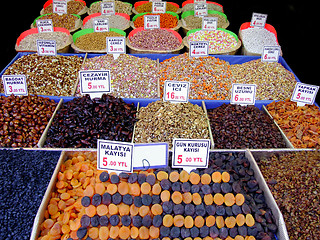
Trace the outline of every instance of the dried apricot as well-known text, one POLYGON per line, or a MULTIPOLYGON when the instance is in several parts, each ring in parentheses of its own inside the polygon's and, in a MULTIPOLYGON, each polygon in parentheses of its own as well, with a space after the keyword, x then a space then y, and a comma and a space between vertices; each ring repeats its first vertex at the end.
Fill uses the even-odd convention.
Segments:
MULTIPOLYGON (((106 191, 110 194, 112 195, 116 193, 118 189, 117 185, 115 184, 110 184, 107 186, 107 190, 106 191)), ((88 188, 90 186, 89 184, 88 188)))
POLYGON ((207 205, 212 205, 213 201, 213 197, 212 194, 206 194, 204 197, 204 203, 207 205))
POLYGON ((112 203, 110 205, 109 203, 108 210, 110 215, 114 215, 118 214, 119 211, 118 206, 112 203))
POLYGON ((183 170, 180 172, 179 178, 180 182, 187 182, 189 179, 189 173, 187 171, 183 170))
POLYGON ((130 234, 131 238, 136 239, 139 235, 139 229, 136 227, 132 226, 131 229, 131 233, 130 234))
POLYGON ((217 192, 214 196, 214 203, 218 205, 222 205, 224 202, 224 196, 222 194, 218 193, 217 192))
POLYGON ((252 215, 250 214, 246 214, 246 224, 248 227, 252 227, 255 223, 255 221, 252 215))
POLYGON ((141 193, 144 194, 149 194, 151 190, 151 185, 149 183, 145 182, 143 184, 142 182, 141 189, 141 193))
POLYGON ((168 179, 168 173, 164 171, 159 171, 157 174, 157 179, 160 181, 164 179, 168 179))
POLYGON ((159 195, 160 194, 162 189, 159 183, 157 183, 153 185, 152 188, 152 194, 157 195, 159 195))
POLYGON ((129 205, 122 203, 118 205, 119 212, 120 216, 128 215, 130 211, 130 209, 129 205))
POLYGON ((216 226, 219 228, 221 228, 225 226, 225 222, 223 217, 221 216, 217 216, 216 219, 216 226))
POLYGON ((215 183, 220 183, 221 181, 221 179, 222 177, 220 172, 216 171, 217 172, 212 173, 211 178, 212 176, 212 181, 215 183))
POLYGON ((205 221, 202 216, 196 216, 194 220, 194 225, 199 228, 203 227, 205 222, 205 221))
POLYGON ((152 239, 154 239, 159 238, 160 234, 160 232, 159 228, 158 228, 154 226, 150 226, 149 230, 149 234, 152 239))
POLYGON ((195 193, 193 194, 192 195, 192 199, 194 204, 197 205, 201 204, 202 203, 202 199, 199 193, 195 193))
POLYGON ((204 184, 210 184, 211 182, 211 176, 208 174, 202 174, 201 177, 201 183, 204 184))
POLYGON ((90 216, 88 217, 93 217, 96 213, 96 207, 92 205, 89 205, 89 206, 85 208, 85 211, 86 215, 90 216))
POLYGON ((178 227, 182 227, 184 224, 184 220, 185 220, 183 216, 181 215, 175 215, 173 219, 173 222, 174 226, 178 227))
POLYGON ((116 239, 119 235, 119 227, 117 226, 111 226, 110 229, 109 234, 110 238, 116 239))
POLYGON ((223 182, 229 182, 230 180, 230 176, 228 172, 224 172, 221 174, 221 178, 223 182))
POLYGON ((236 219, 232 216, 228 217, 225 219, 225 223, 227 228, 231 228, 235 227, 236 223, 236 219))
POLYGON ((254 240, 257 239, 253 236, 246 236, 245 240, 254 240))
POLYGON ((122 239, 128 239, 131 233, 130 228, 125 226, 121 226, 119 230, 119 238, 122 239))
POLYGON ((173 182, 177 182, 179 180, 180 174, 176 171, 172 171, 169 176, 169 180, 173 183, 173 182))
POLYGON ((141 193, 140 185, 137 183, 131 183, 133 184, 129 184, 129 193, 134 196, 139 196, 141 193))
POLYGON ((177 191, 176 191, 172 193, 171 197, 172 201, 176 204, 180 204, 182 201, 183 197, 181 193, 177 191))
POLYGON ((243 194, 240 193, 236 194, 235 199, 235 201, 236 205, 240 206, 245 202, 245 198, 243 194))
POLYGON ((139 208, 137 207, 133 204, 130 206, 130 215, 135 216, 139 213, 139 208))
POLYGON ((245 216, 242 214, 238 214, 236 217, 236 222, 238 226, 243 226, 245 224, 246 220, 245 216))
POLYGON ((122 196, 128 194, 129 190, 129 187, 127 182, 120 182, 118 185, 118 191, 122 196))
POLYGON ((192 194, 189 192, 184 193, 182 194, 183 200, 184 203, 187 204, 191 203, 192 201, 192 194))
POLYGON ((191 184, 196 185, 200 182, 201 178, 200 175, 194 172, 191 172, 189 178, 189 182, 190 180, 191 184))
POLYGON ((139 228, 139 238, 142 239, 148 239, 149 237, 149 232, 148 228, 147 228, 144 226, 143 226, 139 228))
POLYGON ((194 218, 193 220, 192 216, 186 216, 184 220, 184 226, 187 228, 192 228, 194 225, 194 218))
POLYGON ((97 213, 99 216, 103 216, 108 214, 108 206, 103 204, 99 204, 101 205, 97 206, 97 210, 96 208, 97 213))
POLYGON ((99 229, 96 227, 92 227, 90 228, 89 228, 88 232, 88 236, 92 239, 97 239, 99 236, 99 229))
POLYGON ((215 223, 215 217, 213 215, 209 215, 206 219, 206 226, 210 227, 214 225, 215 223))
POLYGON ((165 190, 161 192, 160 197, 163 203, 164 202, 171 200, 170 199, 170 191, 166 190, 165 190))
POLYGON ((243 236, 239 235, 238 235, 233 239, 236 240, 245 240, 243 236))
POLYGON ((57 205, 53 204, 49 204, 48 207, 48 211, 50 215, 53 215, 57 213, 58 211, 59 210, 57 205))
POLYGON ((161 215, 163 211, 162 206, 159 204, 154 204, 153 206, 152 204, 151 211, 153 215, 161 215))
POLYGON ((141 206, 139 209, 139 215, 142 217, 146 216, 150 211, 150 210, 149 206, 141 206))
POLYGON ((163 226, 167 227, 171 227, 173 224, 173 219, 172 215, 168 214, 164 216, 163 219, 163 226))
POLYGON ((235 198, 233 194, 231 193, 227 193, 226 195, 225 193, 224 200, 226 206, 231 206, 235 204, 235 198))
POLYGON ((49 229, 53 226, 54 222, 52 219, 46 219, 43 223, 44 228, 49 229))

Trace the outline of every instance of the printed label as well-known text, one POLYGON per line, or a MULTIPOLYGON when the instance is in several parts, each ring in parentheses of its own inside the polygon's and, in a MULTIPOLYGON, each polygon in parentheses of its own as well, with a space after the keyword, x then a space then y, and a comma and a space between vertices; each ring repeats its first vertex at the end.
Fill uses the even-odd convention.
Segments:
POLYGON ((13 95, 11 94, 18 95, 28 95, 26 79, 26 76, 24 75, 2 75, 3 84, 4 88, 4 92, 6 96, 13 95))
POLYGON ((189 82, 177 81, 165 81, 164 86, 164 92, 163 99, 164 101, 177 102, 188 102, 189 94, 189 88, 190 84, 189 82))
POLYGON ((56 45, 56 41, 54 40, 37 40, 37 51, 38 55, 47 56, 55 56, 57 54, 56 45))
POLYGON ((165 13, 166 11, 166 2, 152 2, 152 13, 165 13))
POLYGON ((40 19, 36 21, 37 28, 39 33, 48 32, 53 32, 53 27, 52 20, 50 19, 46 19, 42 20, 40 19))
POLYGON ((160 16, 158 15, 144 15, 144 29, 159 29, 160 27, 160 16))
POLYGON ((109 32, 109 23, 108 19, 94 19, 94 31, 97 32, 109 32))
POLYGON ((108 37, 106 38, 107 48, 107 54, 125 54, 126 52, 126 46, 125 37, 108 37))
POLYGON ((104 93, 110 93, 111 91, 111 83, 110 70, 87 70, 85 71, 79 71, 80 85, 80 90, 81 94, 90 94, 90 96, 94 93, 101 93, 101 95, 104 93))
POLYGON ((207 41, 190 41, 189 44, 189 56, 192 57, 201 57, 208 56, 209 50, 209 42, 207 41))
POLYGON ((280 54, 280 47, 278 46, 266 46, 263 48, 263 52, 261 56, 261 61, 266 62, 278 62, 280 54))
POLYGON ((250 26, 255 27, 257 27, 264 28, 266 23, 267 15, 268 14, 255 13, 255 11, 252 15, 250 26))
POLYGON ((255 104, 256 86, 255 84, 232 84, 232 92, 230 104, 234 104, 249 105, 253 105, 255 104))
POLYGON ((298 105, 310 104, 310 105, 314 104, 315 99, 318 91, 319 90, 319 86, 306 84, 298 82, 296 85, 292 95, 291 100, 292 101, 299 103, 302 103, 298 105))

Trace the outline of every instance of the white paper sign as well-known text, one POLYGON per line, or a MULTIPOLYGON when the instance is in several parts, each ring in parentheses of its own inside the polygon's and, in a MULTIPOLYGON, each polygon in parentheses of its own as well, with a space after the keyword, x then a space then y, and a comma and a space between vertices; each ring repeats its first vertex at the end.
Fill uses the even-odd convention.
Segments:
POLYGON ((196 3, 198 4, 194 4, 194 16, 199 17, 207 16, 208 14, 207 4, 205 3, 196 3))
POLYGON ((94 31, 97 32, 109 32, 109 23, 108 19, 94 19, 94 31))
POLYGON ((165 13, 166 11, 166 2, 152 2, 152 13, 165 13))
POLYGON ((67 1, 65 0, 53 0, 53 13, 56 13, 60 15, 65 14, 67 14, 67 1))
POLYGON ((257 13, 253 12, 251 20, 250 26, 255 27, 257 27, 264 28, 266 23, 267 18, 267 14, 265 14, 257 13))
POLYGON ((160 27, 160 15, 144 15, 144 29, 159 29, 160 27))
POLYGON ((107 50, 107 54, 125 54, 126 52, 126 46, 125 37, 106 37, 107 50))
POLYGON ((54 40, 37 40, 37 51, 38 55, 45 56, 55 56, 57 54, 56 45, 56 41, 54 40))
POLYGON ((172 167, 175 168, 183 168, 189 170, 196 168, 207 168, 209 159, 210 139, 173 139, 172 167))
POLYGON ((218 18, 216 17, 203 17, 202 20, 202 30, 216 30, 217 28, 218 18))
POLYGON ((177 102, 188 102, 189 96, 189 92, 190 84, 189 82, 179 81, 165 81, 164 84, 164 92, 163 99, 164 101, 177 102))
POLYGON ((89 94, 92 98, 96 97, 100 97, 105 93, 110 93, 111 91, 111 81, 110 70, 86 70, 84 71, 79 71, 80 93, 83 94, 89 94))
POLYGON ((249 105, 254 105, 255 103, 256 88, 256 84, 232 84, 232 91, 230 103, 232 104, 249 105))
POLYGON ((209 52, 209 42, 207 41, 190 41, 189 44, 189 56, 192 57, 203 57, 208 56, 209 52))
POLYGON ((319 86, 306 84, 298 82, 296 85, 292 95, 291 100, 292 101, 293 101, 301 104, 298 105, 302 105, 309 104, 311 105, 314 104, 315 99, 318 91, 319 90, 319 86))
POLYGON ((106 170, 119 173, 122 172, 126 172, 131 173, 133 170, 133 164, 132 164, 134 152, 134 143, 129 143, 113 141, 102 140, 98 140, 97 157, 97 166, 98 170, 106 170))
POLYGON ((261 61, 266 62, 278 62, 280 54, 280 46, 266 46, 263 48, 263 52, 261 56, 261 61))
POLYGON ((24 75, 2 75, 3 84, 4 88, 4 92, 6 96, 13 95, 11 94, 18 95, 28 95, 26 79, 26 76, 24 75))
POLYGON ((38 19, 36 22, 37 28, 39 33, 48 32, 53 32, 53 28, 52 19, 38 19))
POLYGON ((113 1, 111 2, 101 2, 101 14, 104 15, 115 15, 115 2, 113 1))

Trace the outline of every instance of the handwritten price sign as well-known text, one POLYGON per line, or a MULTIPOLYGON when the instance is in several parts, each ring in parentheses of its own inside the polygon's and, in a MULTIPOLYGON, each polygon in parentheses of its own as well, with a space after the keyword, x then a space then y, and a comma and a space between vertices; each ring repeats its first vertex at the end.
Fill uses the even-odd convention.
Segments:
POLYGON ((60 15, 65 14, 67 14, 67 1, 65 0, 53 0, 53 13, 56 13, 60 15))
POLYGON ((207 16, 208 14, 207 4, 205 3, 198 3, 194 4, 194 16, 199 17, 207 16))
POLYGON ((26 76, 24 75, 3 75, 2 78, 6 97, 7 96, 14 94, 15 95, 28 95, 27 88, 26 80, 26 76))
POLYGON ((108 19, 95 19, 94 22, 94 31, 97 32, 108 32, 109 30, 109 23, 108 19))

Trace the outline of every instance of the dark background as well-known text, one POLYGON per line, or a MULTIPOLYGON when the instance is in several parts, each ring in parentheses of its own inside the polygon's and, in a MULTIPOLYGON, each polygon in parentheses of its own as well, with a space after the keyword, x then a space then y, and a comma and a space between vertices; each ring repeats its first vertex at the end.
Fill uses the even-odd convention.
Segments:
MULTIPOLYGON (((278 35, 278 40, 282 48, 284 58, 288 64, 302 82, 316 85, 320 85, 318 76, 320 68, 317 56, 320 46, 317 32, 319 20, 318 21, 319 14, 316 10, 316 1, 295 1, 281 0, 261 1, 257 0, 253 1, 232 1, 216 1, 224 6, 224 11, 228 18, 230 23, 228 29, 238 34, 240 25, 244 22, 249 22, 251 18, 252 12, 268 14, 267 22, 275 27, 278 35)), ((20 33, 30 28, 30 25, 39 14, 42 7, 46 0, 26 1, 11 1, 3 2, 2 12, 1 37, 2 43, 0 55, 0 69, 2 70, 11 60, 16 54, 14 47, 16 40, 20 33)), ((95 0, 87 0, 86 2, 88 6, 95 0)), ((317 103, 320 103, 320 93, 318 93, 317 99, 317 103)), ((173 1, 181 5, 182 1, 173 1)), ((126 0, 132 3, 137 1, 126 0)))

